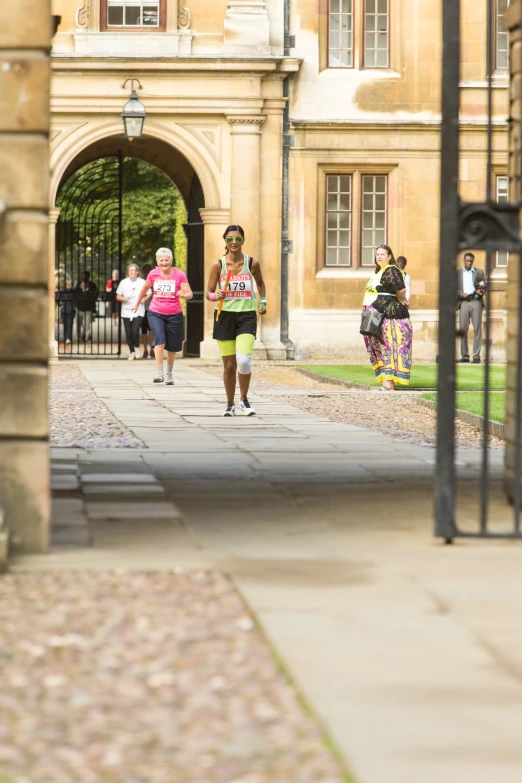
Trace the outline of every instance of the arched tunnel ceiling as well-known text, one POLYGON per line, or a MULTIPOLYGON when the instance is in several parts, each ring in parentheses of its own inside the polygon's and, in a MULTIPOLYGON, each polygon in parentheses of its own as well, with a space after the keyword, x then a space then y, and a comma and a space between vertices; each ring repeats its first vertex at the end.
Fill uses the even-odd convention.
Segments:
POLYGON ((64 173, 60 186, 77 170, 89 162, 104 157, 116 155, 121 152, 123 157, 130 157, 139 159, 154 165, 169 177, 179 190, 187 205, 189 201, 189 196, 194 170, 189 161, 177 150, 161 140, 144 136, 143 138, 130 141, 123 137, 109 137, 93 144, 86 148, 77 156, 64 173))

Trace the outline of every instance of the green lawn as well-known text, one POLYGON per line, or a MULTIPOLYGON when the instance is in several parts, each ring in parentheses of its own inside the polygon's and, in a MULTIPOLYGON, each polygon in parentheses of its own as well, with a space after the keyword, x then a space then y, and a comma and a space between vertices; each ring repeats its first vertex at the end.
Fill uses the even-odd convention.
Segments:
MULTIPOLYGON (((484 396, 483 392, 457 392, 456 408, 478 415, 483 416, 484 396)), ((505 421, 505 392, 497 392, 490 394, 489 409, 489 419, 504 423, 505 421)), ((435 401, 437 397, 436 393, 425 393, 420 398, 435 401)))
MULTIPOLYGON (((369 386, 375 386, 377 382, 372 369, 369 365, 300 365, 304 369, 334 378, 358 383, 369 386)), ((471 365, 457 365, 457 389, 482 389, 484 384, 484 367, 471 365)), ((435 389, 437 378, 437 365, 414 365, 409 388, 414 389, 435 389)), ((504 366, 490 367, 490 389, 505 389, 506 370, 504 366)))

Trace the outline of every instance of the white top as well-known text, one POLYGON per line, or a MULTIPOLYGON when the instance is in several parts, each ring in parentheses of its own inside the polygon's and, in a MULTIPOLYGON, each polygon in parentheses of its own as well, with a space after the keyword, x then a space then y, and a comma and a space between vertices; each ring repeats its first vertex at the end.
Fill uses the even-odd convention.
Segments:
POLYGON ((472 269, 469 270, 463 269, 463 294, 475 294, 475 286, 473 278, 473 273, 472 269))
POLYGON ((404 273, 404 279, 406 291, 406 300, 409 302, 411 299, 411 279, 409 274, 405 272, 404 273))
POLYGON ((120 282, 116 293, 124 297, 129 297, 128 301, 122 303, 121 312, 121 316, 124 318, 144 317, 145 313, 145 308, 142 301, 139 306, 138 310, 135 314, 132 310, 132 307, 136 304, 139 294, 145 284, 145 279, 138 277, 134 282, 128 277, 120 282))

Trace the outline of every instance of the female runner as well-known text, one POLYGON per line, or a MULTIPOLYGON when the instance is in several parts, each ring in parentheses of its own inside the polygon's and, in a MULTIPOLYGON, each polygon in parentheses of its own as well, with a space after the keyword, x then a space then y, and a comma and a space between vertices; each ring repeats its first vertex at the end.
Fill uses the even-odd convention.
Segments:
POLYGON ((149 289, 153 289, 152 301, 148 311, 148 321, 154 337, 154 355, 156 367, 156 373, 153 383, 161 383, 165 380, 166 385, 174 385, 173 369, 176 352, 181 351, 184 337, 184 319, 179 298, 192 299, 193 294, 185 274, 173 266, 173 255, 171 250, 167 248, 160 248, 156 253, 156 259, 158 266, 149 273, 136 303, 132 309, 136 312, 139 306, 149 289), (163 362, 165 348, 167 352, 167 371, 164 379, 163 362))
POLYGON ((246 417, 256 413, 247 396, 251 379, 252 367, 251 359, 257 330, 257 320, 256 309, 263 316, 266 312, 266 287, 263 279, 259 262, 242 252, 245 235, 240 225, 230 225, 223 235, 225 242, 225 255, 211 266, 206 296, 209 301, 216 303, 213 337, 217 340, 224 367, 224 382, 227 398, 227 403, 223 416, 235 416, 235 398, 236 374, 239 381, 240 395, 240 408, 246 417), (253 284, 255 280, 260 297, 258 309, 253 284))

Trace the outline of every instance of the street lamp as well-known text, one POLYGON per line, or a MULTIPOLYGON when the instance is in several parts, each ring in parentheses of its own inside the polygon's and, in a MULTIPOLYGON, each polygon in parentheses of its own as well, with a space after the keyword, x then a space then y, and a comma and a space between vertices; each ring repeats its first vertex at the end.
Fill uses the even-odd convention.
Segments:
POLYGON ((139 99, 134 87, 134 82, 137 82, 140 91, 142 87, 138 79, 130 78, 123 83, 123 90, 129 81, 131 82, 131 93, 121 115, 123 119, 125 134, 126 138, 131 141, 135 138, 140 138, 142 135, 143 127, 146 116, 146 111, 144 106, 139 99))

